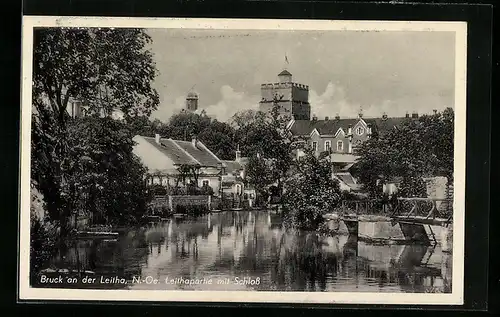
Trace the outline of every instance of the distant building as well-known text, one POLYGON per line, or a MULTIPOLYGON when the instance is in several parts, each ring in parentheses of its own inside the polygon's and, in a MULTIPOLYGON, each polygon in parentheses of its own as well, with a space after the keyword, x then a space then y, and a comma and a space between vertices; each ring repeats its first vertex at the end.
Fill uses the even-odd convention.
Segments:
POLYGON ((199 97, 197 93, 193 91, 192 91, 188 93, 186 97, 186 105, 185 110, 189 112, 194 112, 198 110, 198 105, 199 97))
POLYGON ((263 112, 268 112, 273 108, 275 99, 279 99, 280 115, 288 117, 297 120, 310 120, 310 115, 311 107, 309 103, 309 86, 293 82, 291 73, 284 69, 278 76, 280 82, 274 83, 261 84, 261 100, 259 104, 259 110, 263 112))
MULTIPOLYGON (((397 128, 403 121, 418 118, 418 114, 414 112, 411 116, 393 118, 389 117, 385 114, 380 118, 363 118, 363 114, 360 112, 357 118, 342 118, 338 115, 334 118, 325 117, 324 120, 320 120, 315 116, 310 120, 291 120, 288 126, 294 135, 302 137, 307 144, 313 149, 314 153, 318 156, 322 153, 327 152, 332 165, 332 177, 338 180, 343 190, 356 191, 360 190, 361 186, 349 171, 359 157, 357 153, 359 146, 376 134, 381 135, 393 129, 397 128)), ((297 157, 304 155, 304 151, 299 149, 296 153, 297 157)))
POLYGON ((351 154, 355 155, 359 146, 375 134, 381 135, 400 125, 404 120, 413 118, 418 118, 418 114, 413 114, 411 118, 410 116, 393 118, 389 117, 385 114, 380 118, 364 118, 361 112, 357 118, 341 118, 337 115, 334 119, 325 116, 324 120, 320 120, 315 116, 310 120, 291 120, 288 126, 294 135, 303 137, 312 148, 314 152, 318 155, 322 152, 330 152, 336 154, 351 154))
MULTIPOLYGON (((193 137, 192 142, 169 139, 163 139, 157 134, 155 138, 137 135, 133 138, 136 143, 132 152, 139 157, 148 170, 148 174, 146 182, 150 185, 161 185, 168 188, 177 187, 184 187, 188 184, 194 181, 194 176, 189 175, 183 182, 179 169, 180 166, 185 165, 191 166, 199 168, 197 175, 197 187, 202 188, 208 186, 212 188, 214 195, 219 196, 221 193, 246 200, 254 199, 255 195, 255 191, 247 187, 244 182, 247 159, 241 157, 240 150, 236 151, 236 156, 234 161, 228 160, 221 160, 200 141, 193 137)), ((249 201, 251 206, 253 201, 249 201)))
MULTIPOLYGON (((163 139, 158 135, 153 138, 138 135, 134 137, 135 145, 133 151, 147 168, 148 172, 147 184, 151 185, 155 184, 167 187, 184 186, 183 182, 179 180, 181 177, 178 167, 182 165, 187 165, 199 167, 197 187, 210 186, 216 195, 219 192, 221 172, 223 166, 221 160, 214 154, 201 142, 195 139, 191 141, 184 141, 169 139, 163 139)), ((193 181, 192 177, 188 177, 186 183, 193 181)))
POLYGON ((244 200, 249 202, 250 207, 252 207, 256 196, 256 192, 253 186, 252 186, 245 181, 247 176, 246 170, 248 162, 248 157, 241 157, 241 153, 238 147, 235 153, 235 160, 223 160, 225 171, 223 178, 222 186, 225 193, 231 193, 235 195, 239 196, 244 200))

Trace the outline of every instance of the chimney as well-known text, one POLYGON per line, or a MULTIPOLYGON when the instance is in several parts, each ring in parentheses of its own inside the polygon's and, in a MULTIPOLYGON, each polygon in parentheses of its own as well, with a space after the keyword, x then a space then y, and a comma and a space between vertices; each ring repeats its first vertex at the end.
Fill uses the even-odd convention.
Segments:
POLYGON ((407 111, 405 117, 408 118, 410 117, 409 113, 407 111))
POLYGON ((340 118, 339 114, 336 114, 335 118, 336 120, 340 120, 340 118))
POLYGON ((317 117, 314 113, 312 119, 313 121, 317 121, 317 117))
POLYGON ((413 112, 412 114, 412 118, 415 118, 413 119, 418 118, 418 113, 417 112, 413 112))
POLYGON ((196 136, 193 136, 192 139, 192 143, 193 147, 198 148, 198 141, 196 136))
POLYGON ((239 145, 238 144, 236 152, 235 159, 236 162, 240 162, 241 158, 241 153, 239 149, 239 145))
POLYGON ((160 144, 160 139, 161 139, 159 134, 155 134, 155 142, 158 144, 160 144))
POLYGON ((325 116, 325 121, 328 121, 329 119, 329 117, 327 116, 325 116))

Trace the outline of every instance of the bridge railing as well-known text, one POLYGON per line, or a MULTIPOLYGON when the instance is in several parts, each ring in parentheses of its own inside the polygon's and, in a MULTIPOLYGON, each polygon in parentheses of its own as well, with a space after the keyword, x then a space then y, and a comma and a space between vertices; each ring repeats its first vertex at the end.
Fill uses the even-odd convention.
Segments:
POLYGON ((340 213, 345 215, 349 214, 364 215, 370 215, 389 214, 391 209, 390 205, 374 199, 368 199, 364 200, 345 200, 341 201, 340 205, 335 210, 340 213))
POLYGON ((393 217, 399 217, 410 218, 421 217, 425 219, 434 219, 439 218, 444 219, 447 221, 451 221, 453 216, 452 199, 423 198, 398 198, 397 203, 390 216, 393 217))

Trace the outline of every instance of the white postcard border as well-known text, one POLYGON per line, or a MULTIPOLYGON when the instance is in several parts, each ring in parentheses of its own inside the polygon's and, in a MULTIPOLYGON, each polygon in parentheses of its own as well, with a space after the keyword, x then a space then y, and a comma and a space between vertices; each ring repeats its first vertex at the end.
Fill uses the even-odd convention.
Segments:
POLYGON ((22 33, 22 97, 20 143, 20 219, 19 242, 19 299, 24 300, 142 301, 193 302, 231 302, 304 304, 315 303, 362 304, 386 304, 463 305, 464 278, 465 183, 466 125, 466 66, 467 22, 385 21, 339 21, 317 20, 253 19, 216 19, 85 17, 23 16, 22 33), (420 31, 424 32, 441 31, 455 32, 455 112, 454 185, 453 246, 452 289, 451 294, 380 293, 350 292, 312 292, 196 291, 138 290, 86 290, 33 288, 29 286, 30 230, 30 176, 32 70, 33 48, 33 31, 34 27, 120 27, 204 29, 277 30, 372 31, 420 31))

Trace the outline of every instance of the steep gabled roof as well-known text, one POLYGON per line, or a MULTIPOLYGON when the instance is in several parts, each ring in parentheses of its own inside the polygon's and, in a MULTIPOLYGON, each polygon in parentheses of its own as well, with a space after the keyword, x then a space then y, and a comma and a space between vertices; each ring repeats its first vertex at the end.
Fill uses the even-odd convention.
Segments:
MULTIPOLYGON (((322 135, 335 135, 338 129, 342 129, 346 134, 350 125, 353 128, 361 119, 357 118, 346 118, 344 119, 316 120, 295 120, 292 124, 290 128, 293 134, 298 135, 307 136, 315 129, 322 135)), ((363 118, 363 120, 367 125, 371 125, 373 130, 383 134, 400 125, 406 120, 414 120, 413 118, 399 117, 390 117, 386 118, 363 118)))
POLYGON ((151 137, 142 137, 169 158, 173 161, 174 164, 189 164, 194 165, 199 163, 196 161, 176 145, 173 140, 169 139, 163 139, 160 141, 161 145, 156 143, 155 138, 151 137))
POLYGON ((291 76, 292 74, 288 71, 286 69, 284 70, 280 73, 279 74, 278 76, 291 76))
POLYGON ((192 142, 169 139, 161 139, 160 144, 156 143, 155 138, 149 137, 143 137, 146 141, 154 146, 170 159, 177 165, 183 164, 194 165, 200 165, 204 167, 217 167, 217 163, 222 162, 213 154, 199 141, 196 147, 192 144, 192 142))
POLYGON ((197 161, 198 161, 201 166, 212 166, 216 167, 221 161, 214 155, 199 141, 197 141, 197 146, 194 146, 192 142, 187 141, 171 140, 174 142, 197 161))
POLYGON ((357 118, 353 119, 345 119, 318 120, 296 120, 291 127, 292 133, 296 135, 308 135, 315 129, 322 135, 334 135, 340 129, 347 133, 349 126, 353 127, 361 120, 357 118))

